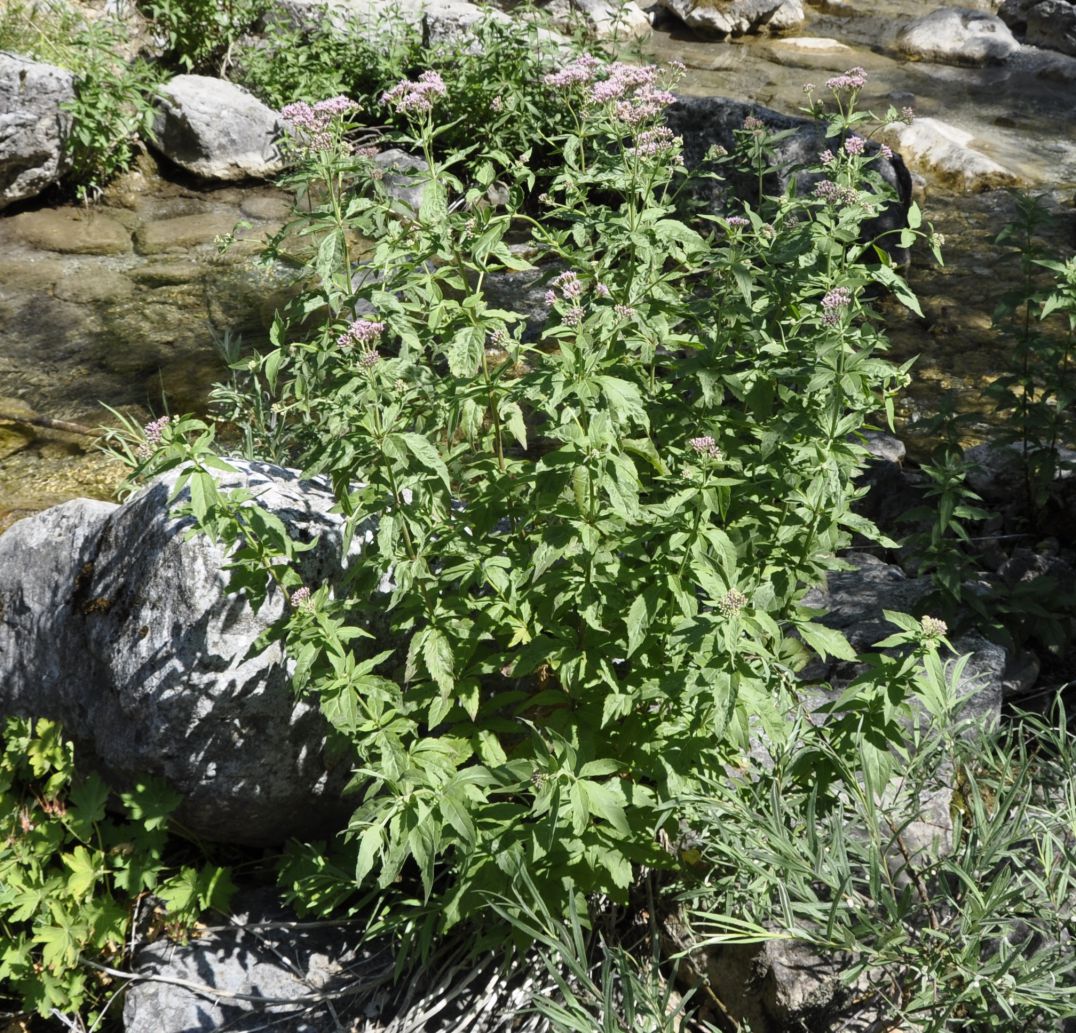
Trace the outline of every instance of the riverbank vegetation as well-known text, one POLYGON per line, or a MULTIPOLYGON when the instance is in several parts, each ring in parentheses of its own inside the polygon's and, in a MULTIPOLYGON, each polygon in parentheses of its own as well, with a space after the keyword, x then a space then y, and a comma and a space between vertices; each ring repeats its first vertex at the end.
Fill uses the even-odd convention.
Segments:
MULTIPOLYGON (((894 399, 914 369, 887 361, 883 305, 918 306, 894 253, 939 242, 880 173, 892 154, 869 141, 874 120, 856 106, 865 73, 855 68, 808 92, 811 112, 825 121, 824 147, 771 192, 776 133, 749 117, 702 174, 685 169, 681 140, 663 124, 679 70, 611 61, 490 24, 463 43, 426 53, 412 30, 387 24, 384 36, 282 26, 246 45, 242 31, 263 12, 249 4, 212 7, 227 22, 195 40, 199 4, 147 3, 177 69, 221 68, 281 109, 295 211, 261 256, 302 265, 266 342, 236 355, 210 416, 174 414, 112 435, 138 483, 180 467, 181 513, 230 550, 232 587, 256 603, 272 595, 288 603, 271 636, 287 648, 297 692, 315 700, 354 766, 352 819, 334 843, 297 843, 260 870, 304 916, 362 918, 412 972, 461 944, 504 961, 506 986, 523 986, 528 1028, 578 1032, 736 1029, 719 971, 763 946, 800 949, 835 987, 810 1029, 868 1013, 878 1030, 965 1031, 1039 1029, 1072 1013, 1076 822, 1071 733, 1060 702, 1043 717, 976 721, 949 632, 1027 621, 964 589, 979 501, 966 485, 958 442, 936 457, 917 550, 947 612, 887 613, 888 629, 869 648, 857 648, 804 601, 808 590, 847 565, 848 548, 898 549, 859 509, 868 431, 892 426, 894 399), (236 456, 294 467, 330 486, 346 522, 347 572, 329 584, 304 573, 302 543, 248 492, 222 492, 215 477, 236 456), (373 158, 391 145, 416 159, 405 200, 373 158), (882 214, 905 211, 903 225, 871 236, 882 214), (760 185, 750 199, 719 188, 734 179, 760 185)), ((229 875, 189 844, 163 844, 168 801, 126 794, 123 817, 105 818, 103 785, 76 779, 56 728, 10 727, 0 777, 8 816, 0 858, 0 974, 21 1007, 97 1027, 137 909, 152 893, 171 932, 226 901, 229 875)), ((1074 264, 1038 254, 1024 235, 1025 282, 1004 310, 1017 316, 1013 375, 998 382, 999 403, 1010 411, 1033 522, 1049 509, 1070 431, 1068 378, 1076 305, 1074 264)), ((98 139, 130 141, 152 74, 130 105, 98 139)), ((84 84, 117 74, 100 53, 81 67, 87 110, 111 107, 84 84)))

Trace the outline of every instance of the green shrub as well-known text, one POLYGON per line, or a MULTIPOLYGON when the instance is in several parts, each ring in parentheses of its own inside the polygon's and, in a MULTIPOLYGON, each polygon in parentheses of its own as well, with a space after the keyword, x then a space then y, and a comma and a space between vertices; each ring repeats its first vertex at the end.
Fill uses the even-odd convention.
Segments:
POLYGON ((183 865, 180 869, 166 854, 168 816, 180 800, 165 787, 148 781, 115 796, 97 775, 76 774, 73 748, 53 721, 9 719, 3 727, 0 757, 0 999, 45 1017, 67 1013, 95 1020, 109 992, 102 968, 121 969, 128 960, 131 926, 140 912, 144 924, 177 932, 189 927, 207 908, 225 908, 232 888, 226 871, 212 865, 183 865), (153 894, 166 909, 152 918, 146 895, 153 894))
POLYGON ((1073 779, 1074 743, 1062 712, 1052 724, 1024 714, 1009 732, 959 726, 937 710, 914 738, 899 780, 887 785, 853 775, 845 779, 838 804, 827 804, 812 786, 801 786, 794 774, 803 761, 796 746, 778 756, 772 769, 714 786, 697 800, 694 824, 700 846, 697 867, 710 870, 703 887, 688 890, 696 946, 787 940, 809 946, 832 965, 848 992, 839 1004, 874 1018, 876 1027, 920 1033, 976 1033, 1055 1029, 1051 1022, 1076 1016, 1076 958, 1071 947, 1076 924, 1076 798, 1073 779), (915 828, 931 798, 939 801, 928 817, 940 841, 924 844, 923 827, 915 828))
MULTIPOLYGON (((759 726, 780 740, 807 652, 855 659, 842 635, 813 623, 797 602, 855 530, 872 530, 850 510, 864 454, 855 434, 905 380, 889 363, 864 288, 879 282, 916 304, 888 260, 868 267, 859 228, 888 201, 868 156, 851 144, 828 166, 832 189, 691 226, 677 218, 673 197, 683 179, 678 140, 658 125, 665 95, 657 73, 580 58, 549 79, 563 106, 560 133, 544 143, 560 155, 540 224, 521 209, 535 176, 523 154, 475 150, 439 157, 440 106, 451 92, 433 71, 393 89, 386 99, 411 126, 411 145, 430 164, 418 213, 389 197, 364 156, 347 143, 355 108, 343 99, 288 109, 301 205, 289 233, 310 240, 309 288, 274 325, 271 350, 244 363, 250 393, 273 397, 268 425, 244 428, 255 449, 329 478, 363 556, 340 585, 303 585, 291 559, 301 547, 246 493, 223 496, 214 480, 213 427, 192 417, 169 421, 143 475, 182 463, 196 523, 233 547, 233 586, 255 594, 282 591, 291 603, 283 635, 300 691, 315 692, 325 715, 354 751, 356 810, 347 834, 352 889, 418 884, 419 908, 438 929, 475 915, 526 871, 554 913, 590 892, 625 901, 638 869, 678 867, 662 836, 676 832, 677 801, 736 764, 759 726), (545 264, 551 315, 537 343, 526 336, 523 316, 488 293, 491 279, 534 269, 508 242, 526 227, 545 264), (509 185, 505 211, 483 200, 495 179, 509 185), (356 261, 354 238, 373 241, 368 263, 356 261)), ((907 674, 859 686, 845 703, 845 748, 857 752, 866 734, 870 766, 882 777, 907 674)), ((321 879, 329 860, 310 853, 289 870, 296 894, 339 903, 321 879)))
POLYGON ((69 166, 65 178, 75 186, 81 198, 95 197, 113 176, 129 168, 141 147, 141 139, 151 136, 153 123, 152 94, 159 80, 159 71, 141 59, 125 60, 119 50, 125 38, 123 27, 103 19, 85 25, 68 46, 69 65, 75 74, 75 100, 66 106, 73 120, 65 145, 69 166))
POLYGON ((999 412, 1008 415, 997 441, 1018 445, 1023 474, 1025 503, 1033 519, 1037 519, 1050 497, 1061 470, 1058 448, 1073 445, 1073 404, 1076 399, 1073 377, 1076 341, 1076 258, 1063 262, 1048 258, 1038 234, 1050 218, 1041 201, 1025 195, 1016 195, 1017 217, 999 234, 995 243, 1008 246, 1012 257, 1020 264, 1017 285, 1003 293, 995 312, 995 323, 1007 334, 1013 346, 1008 353, 1010 365, 987 389, 999 412))
POLYGON ((440 154, 473 149, 480 140, 486 149, 515 155, 532 148, 535 168, 540 168, 550 156, 541 151, 542 144, 560 131, 563 110, 554 91, 542 80, 552 60, 535 24, 504 24, 491 18, 477 23, 466 36, 426 48, 420 27, 388 12, 375 19, 344 26, 329 24, 303 31, 282 20, 270 21, 264 38, 237 49, 236 78, 275 109, 295 101, 311 102, 338 94, 346 95, 357 103, 356 121, 369 127, 385 129, 389 138, 409 132, 408 120, 380 99, 400 79, 433 69, 452 82, 453 90, 442 100, 435 149, 440 154))
POLYGON ((140 0, 139 7, 151 20, 165 47, 164 61, 172 66, 187 72, 222 74, 231 58, 232 50, 239 38, 252 27, 269 6, 268 0, 140 0))

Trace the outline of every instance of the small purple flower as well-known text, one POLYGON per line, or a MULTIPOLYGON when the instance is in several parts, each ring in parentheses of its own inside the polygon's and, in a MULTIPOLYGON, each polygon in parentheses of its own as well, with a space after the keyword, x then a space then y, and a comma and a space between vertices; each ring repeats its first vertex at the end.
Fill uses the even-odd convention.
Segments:
POLYGON ((369 346, 378 339, 386 328, 386 324, 382 322, 363 319, 357 319, 337 338, 338 345, 344 348, 349 348, 356 345, 363 346, 369 346))
POLYGON ((135 455, 141 460, 148 459, 161 441, 164 430, 171 423, 171 417, 163 416, 148 423, 143 429, 144 440, 139 446, 135 455))
POLYGON ((915 113, 913 108, 909 106, 906 106, 901 109, 901 121, 911 125, 915 118, 915 113))
POLYGON ((428 113, 432 108, 435 100, 447 94, 447 88, 441 76, 436 71, 426 71, 420 75, 417 81, 402 80, 389 90, 384 92, 380 99, 382 104, 391 106, 401 113, 428 113))
POLYGON ((802 86, 802 91, 805 95, 809 95, 813 93, 817 87, 814 83, 808 82, 802 86))
POLYGON ((628 320, 634 318, 636 311, 633 307, 622 304, 618 304, 614 307, 614 311, 617 316, 623 319, 628 320))
POLYGON ((363 352, 359 360, 360 366, 369 369, 376 365, 381 359, 380 353, 375 348, 367 351, 363 352))
POLYGON ((880 147, 880 154, 883 159, 892 160, 894 153, 890 147, 886 144, 882 144, 880 147))
POLYGON ((827 80, 826 87, 835 92, 846 89, 857 90, 863 87, 869 78, 866 72, 862 67, 857 66, 838 76, 833 77, 827 80))
POLYGON ((744 118, 742 125, 743 129, 753 132, 757 132, 765 129, 765 123, 753 115, 749 115, 744 118))
POLYGON ((147 442, 155 445, 160 443, 164 429, 171 423, 171 416, 163 416, 150 422, 142 429, 147 442))
POLYGON ((333 122, 357 109, 358 105, 348 97, 338 96, 319 101, 312 105, 302 101, 291 103, 281 109, 280 116, 288 129, 301 143, 311 150, 325 150, 331 147, 334 141, 333 122))
POLYGON ((303 585, 291 593, 291 604, 294 609, 309 608, 310 604, 311 591, 309 587, 303 585))
POLYGON ((822 166, 830 166, 835 160, 835 156, 831 150, 827 148, 819 155, 819 161, 822 166))
POLYGON ((544 295, 545 304, 552 305, 557 301, 557 293, 552 289, 548 289, 544 295))
POLYGON ((709 435, 702 435, 689 439, 688 444, 700 457, 710 459, 720 459, 723 454, 717 446, 714 438, 709 435))
POLYGON ((574 327, 580 324, 584 315, 584 310, 578 306, 572 306, 563 316, 563 321, 565 325, 574 327))
POLYGON ((682 142, 680 137, 676 136, 671 130, 663 126, 646 129, 637 136, 634 148, 629 149, 629 153, 638 156, 655 156, 667 154, 673 150, 682 142))
POLYGON ((597 282, 594 289, 596 295, 601 298, 609 298, 611 293, 607 285, 601 282, 597 282))
POLYGON ((841 317, 841 312, 848 307, 852 299, 852 294, 850 289, 846 287, 836 287, 827 292, 820 301, 824 310, 823 323, 830 326, 839 324, 841 317))
POLYGON ((583 286, 578 277, 578 274, 573 271, 569 270, 560 274, 553 279, 552 283, 555 288, 559 288, 564 298, 569 300, 573 300, 579 297, 583 291, 583 286))
POLYGON ((829 204, 854 204, 859 200, 857 192, 852 188, 845 186, 841 186, 828 179, 817 182, 812 190, 815 196, 829 204))
POLYGON ((750 221, 748 218, 741 216, 731 216, 726 219, 728 226, 735 228, 744 228, 750 226, 750 221))
POLYGON ((853 135, 845 139, 843 146, 845 152, 851 156, 859 156, 863 154, 866 146, 866 141, 861 137, 853 135))

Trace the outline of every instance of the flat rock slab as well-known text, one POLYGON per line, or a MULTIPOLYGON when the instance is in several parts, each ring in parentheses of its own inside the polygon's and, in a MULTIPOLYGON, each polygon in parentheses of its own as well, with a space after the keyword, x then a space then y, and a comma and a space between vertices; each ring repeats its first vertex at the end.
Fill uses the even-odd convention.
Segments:
POLYGON ((220 213, 209 212, 180 216, 147 223, 139 227, 134 238, 136 250, 142 255, 152 255, 172 251, 187 250, 194 247, 213 244, 217 237, 230 235, 234 230, 239 217, 235 212, 220 213))
POLYGON ((911 168, 928 176, 936 182, 966 192, 978 192, 1022 185, 1022 177, 970 145, 975 139, 971 133, 937 119, 929 118, 917 118, 911 124, 891 123, 884 128, 884 135, 899 152, 911 168))
POLYGON ((132 251, 131 234, 122 223, 103 213, 79 209, 63 208, 20 213, 11 220, 12 229, 17 239, 38 249, 70 254, 97 255, 123 254, 132 251))
POLYGON ((367 1012, 379 981, 389 982, 394 959, 384 947, 377 949, 362 945, 361 925, 342 923, 305 925, 275 903, 273 891, 248 891, 236 900, 231 928, 220 928, 180 945, 162 939, 140 950, 134 963, 141 980, 130 985, 124 1001, 123 1018, 125 1033, 255 1033, 266 1029, 279 1033, 320 1033, 361 1028, 357 1025, 342 1026, 338 1020, 367 1012), (354 992, 355 986, 369 985, 367 993, 354 992))

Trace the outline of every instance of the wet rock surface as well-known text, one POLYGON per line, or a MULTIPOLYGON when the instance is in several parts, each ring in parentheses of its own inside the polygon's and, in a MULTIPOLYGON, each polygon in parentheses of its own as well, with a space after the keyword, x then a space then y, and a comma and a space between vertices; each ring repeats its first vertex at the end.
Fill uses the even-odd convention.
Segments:
POLYGON ((976 148, 973 134, 934 118, 914 119, 911 124, 892 123, 884 128, 885 137, 911 168, 961 192, 974 192, 1018 186, 1024 182, 1019 174, 1003 166, 976 148))

